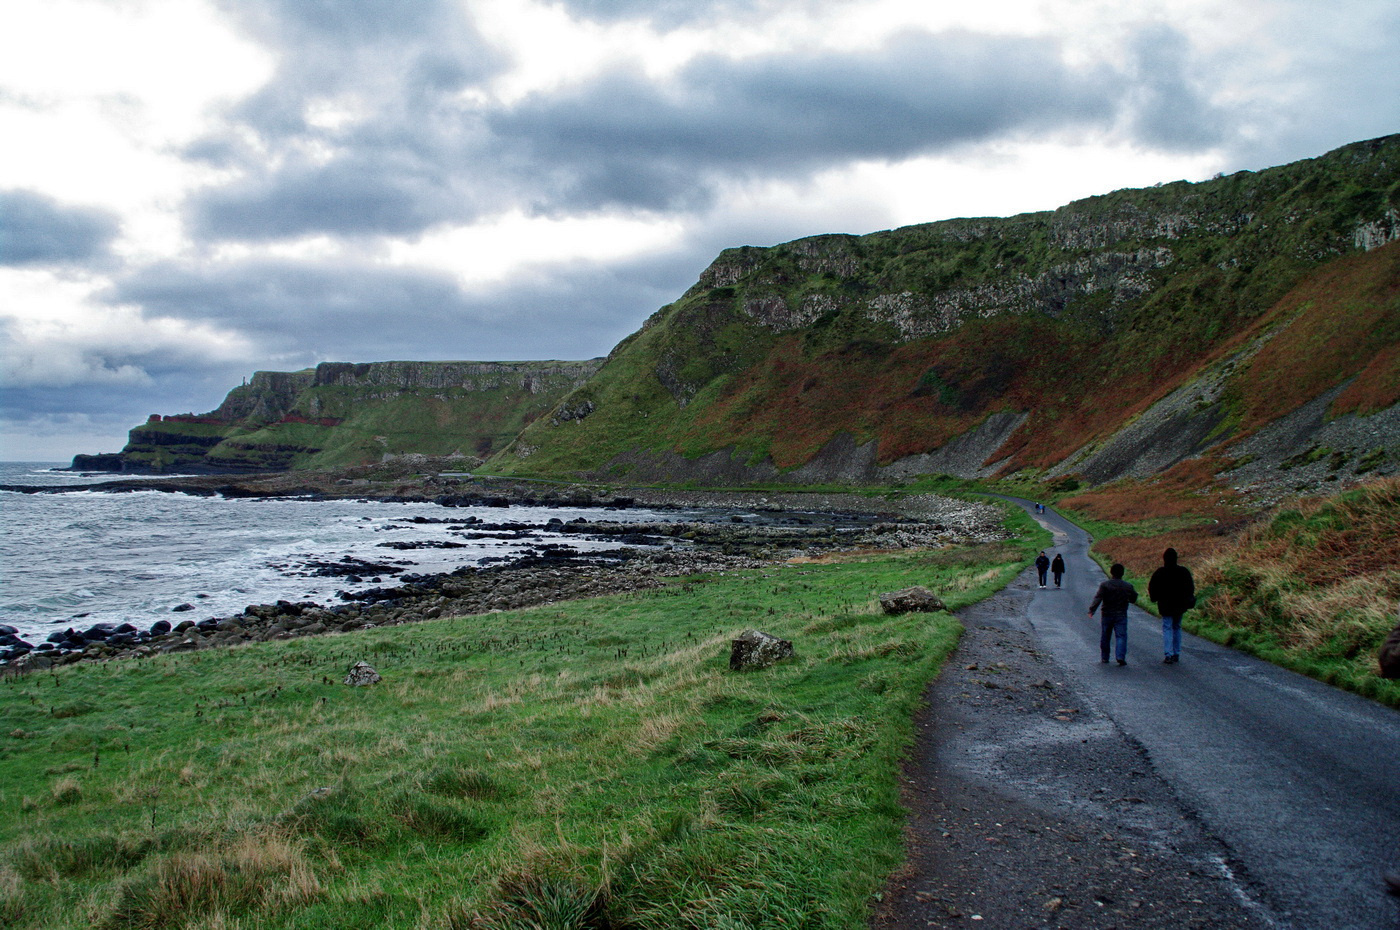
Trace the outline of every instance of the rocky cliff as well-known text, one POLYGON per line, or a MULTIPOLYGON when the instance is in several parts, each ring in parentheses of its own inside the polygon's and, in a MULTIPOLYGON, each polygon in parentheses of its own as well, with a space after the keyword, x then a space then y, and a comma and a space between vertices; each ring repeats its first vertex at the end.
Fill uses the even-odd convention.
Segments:
POLYGON ((582 385, 596 372, 602 360, 575 362, 431 362, 329 363, 297 372, 256 372, 248 382, 232 390, 216 410, 200 415, 152 416, 147 423, 130 430, 128 443, 119 457, 80 456, 74 468, 151 472, 262 471, 367 463, 406 453, 484 457, 501 448, 533 418, 554 408, 563 396, 582 385))
POLYGON ((779 245, 726 249, 678 300, 660 309, 603 362, 325 364, 300 372, 260 372, 209 414, 156 418, 134 431, 119 464, 137 470, 257 470, 350 464, 408 452, 490 456, 489 468, 506 474, 721 484, 907 481, 930 473, 974 477, 1018 473, 1092 484, 1180 469, 1243 486, 1301 489, 1400 469, 1400 136, 1388 136, 1279 168, 1105 194, 1046 212, 1011 217, 949 220, 863 235, 821 235, 779 245))
POLYGON ((1324 459, 1333 477, 1394 470, 1400 458, 1396 403, 1400 401, 1400 135, 1343 147, 1322 157, 1263 171, 1112 193, 1046 212, 999 219, 953 220, 863 235, 824 235, 771 247, 725 250, 686 293, 617 347, 596 376, 531 425, 491 465, 506 472, 707 481, 901 480, 931 471, 973 476, 1015 472, 1071 476, 1096 482, 1161 471, 1201 457, 1244 480, 1292 479, 1324 459))

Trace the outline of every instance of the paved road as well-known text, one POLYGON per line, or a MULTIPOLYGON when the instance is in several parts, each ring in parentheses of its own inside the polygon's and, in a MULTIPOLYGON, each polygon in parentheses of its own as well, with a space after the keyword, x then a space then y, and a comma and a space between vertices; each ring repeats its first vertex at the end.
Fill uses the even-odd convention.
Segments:
MULTIPOLYGON (((1104 574, 1088 556, 1088 535, 1052 511, 1034 518, 1055 534, 1055 549, 1064 555, 1068 569, 1063 590, 1037 588, 1032 577, 1025 616, 1039 648, 1052 656, 1087 701, 1145 749, 1153 766, 1241 868, 1240 889, 1257 900, 1268 919, 1281 928, 1397 928, 1396 901, 1380 891, 1380 874, 1400 869, 1400 713, 1202 639, 1184 634, 1181 664, 1163 666, 1160 620, 1135 608, 1129 618, 1128 666, 1098 664, 1098 621, 1086 618, 1087 606, 1104 574)), ((1030 502, 1015 500, 1031 512, 1030 502)))

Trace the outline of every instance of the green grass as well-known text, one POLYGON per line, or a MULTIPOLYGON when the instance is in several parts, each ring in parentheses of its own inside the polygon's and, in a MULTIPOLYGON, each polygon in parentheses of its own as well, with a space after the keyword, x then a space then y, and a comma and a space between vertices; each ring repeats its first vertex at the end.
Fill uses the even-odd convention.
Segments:
POLYGON ((1026 563, 1022 543, 802 565, 682 581, 657 591, 351 634, 41 672, 0 683, 0 921, 15 927, 601 927, 863 927, 869 901, 902 854, 896 766, 911 740, 911 712, 960 632, 949 614, 887 617, 878 610, 878 593, 913 583, 928 584, 956 608, 993 592, 1026 563), (728 639, 751 626, 795 641, 798 657, 766 670, 735 674, 727 669, 728 639), (375 664, 385 681, 360 690, 338 683, 348 666, 360 658, 375 664))
POLYGON ((1284 634, 1256 629, 1244 628, 1220 621, 1208 613, 1190 612, 1183 621, 1183 627, 1194 634, 1342 689, 1351 691, 1391 707, 1400 708, 1400 681, 1383 679, 1376 673, 1374 655, 1378 647, 1373 637, 1366 637, 1367 655, 1359 657, 1354 637, 1335 635, 1312 649, 1301 650, 1284 634))
POLYGON ((1292 502, 1239 536, 1234 544, 1206 563, 1197 576, 1204 592, 1203 610, 1188 613, 1185 623, 1191 631, 1389 705, 1400 707, 1400 683, 1379 678, 1376 653, 1396 621, 1395 606, 1400 597, 1400 570, 1393 556, 1400 544, 1400 479, 1385 478, 1336 495, 1292 502))

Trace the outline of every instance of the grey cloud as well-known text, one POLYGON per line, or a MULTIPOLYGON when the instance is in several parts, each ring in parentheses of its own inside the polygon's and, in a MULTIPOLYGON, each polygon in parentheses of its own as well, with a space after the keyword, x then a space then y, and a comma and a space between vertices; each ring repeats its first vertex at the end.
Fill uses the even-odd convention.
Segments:
POLYGON ((1192 61, 1192 50, 1185 36, 1164 23, 1141 29, 1133 40, 1134 69, 1128 99, 1132 132, 1136 137, 1152 145, 1171 150, 1195 150, 1218 143, 1224 138, 1228 116, 1214 106, 1191 75, 1202 75, 1203 69, 1192 61))
POLYGON ((138 303, 155 315, 214 321, 256 342, 267 356, 301 352, 307 358, 358 361, 432 357, 441 359, 587 357, 606 353, 650 311, 685 288, 675 270, 652 272, 641 266, 572 266, 529 275, 482 295, 464 292, 450 275, 426 271, 263 260, 212 269, 171 264, 151 266, 130 277, 104 297, 116 303, 138 303))
MULTIPOLYGON (((772 0, 564 0, 562 5, 571 12, 584 18, 602 22, 629 20, 646 20, 663 27, 683 25, 695 22, 711 22, 721 18, 731 18, 759 11, 775 6, 772 0)), ((809 0, 801 6, 810 7, 819 5, 815 0, 809 0)), ((784 6, 795 6, 791 1, 784 6)))
POLYGON ((66 206, 48 197, 21 190, 0 191, 0 265, 41 265, 85 262, 107 257, 109 246, 120 230, 116 218, 107 212, 91 208, 66 206))
POLYGON ((456 4, 439 0, 238 0, 230 2, 225 1, 222 6, 265 37, 286 40, 313 38, 355 43, 375 42, 391 37, 418 36, 455 17, 456 4))
POLYGON ((203 236, 249 240, 270 239, 316 233, 343 235, 404 234, 419 231, 445 218, 467 219, 474 211, 461 200, 450 178, 432 164, 402 152, 385 160, 372 150, 353 154, 323 166, 298 165, 269 176, 258 176, 215 189, 193 201, 188 208, 192 229, 203 236))
POLYGON ((1054 41, 955 33, 907 33, 891 39, 883 47, 860 53, 814 53, 735 60, 713 55, 692 62, 671 79, 658 83, 637 72, 616 70, 562 92, 537 95, 509 109, 474 108, 446 89, 456 86, 451 63, 414 58, 420 67, 385 97, 371 119, 340 132, 303 126, 295 83, 278 82, 241 109, 250 125, 287 133, 286 140, 332 149, 330 161, 310 166, 292 153, 269 171, 265 154, 241 150, 234 133, 204 140, 191 150, 224 165, 244 163, 246 178, 191 200, 192 227, 207 237, 256 240, 316 233, 407 234, 447 220, 463 221, 512 202, 526 203, 543 213, 617 208, 697 211, 711 204, 720 185, 729 179, 792 178, 855 159, 899 159, 1031 129, 1078 127, 1112 122, 1122 90, 1099 71, 1073 71, 1062 62, 1054 41))
POLYGON ((124 444, 127 431, 143 422, 150 414, 201 413, 215 408, 248 371, 243 366, 205 365, 163 372, 144 385, 112 386, 96 392, 89 386, 46 388, 0 388, 0 440, 8 457, 30 460, 66 461, 76 453, 117 452, 124 444))
POLYGON ((240 0, 224 4, 231 17, 279 56, 278 69, 268 86, 238 107, 233 115, 272 141, 315 131, 306 121, 306 106, 315 100, 349 92, 391 111, 406 107, 405 118, 420 116, 419 107, 441 94, 455 92, 498 71, 503 60, 477 33, 464 4, 445 0, 240 0))
POLYGON ((190 199, 185 209, 197 234, 216 239, 263 240, 311 234, 401 234, 422 229, 444 219, 468 220, 475 214, 474 199, 460 180, 462 153, 475 126, 472 117, 456 99, 462 90, 498 71, 502 61, 479 36, 461 4, 443 0, 325 2, 262 0, 225 4, 234 19, 278 56, 278 68, 269 84, 230 110, 226 129, 192 143, 184 156, 244 172, 241 179, 190 199), (313 113, 322 105, 357 110, 346 124, 318 123, 313 113), (314 163, 303 153, 310 148, 318 153, 314 163))
POLYGON ((541 166, 550 185, 544 198, 573 207, 597 207, 616 202, 655 210, 701 196, 718 176, 795 176, 853 159, 899 159, 1031 128, 1061 127, 1110 122, 1117 104, 1112 82, 1099 72, 1075 73, 1061 62, 1054 42, 956 33, 908 33, 892 39, 883 48, 856 54, 827 53, 735 60, 712 56, 691 63, 672 81, 660 86, 635 73, 617 71, 564 94, 533 98, 514 110, 493 115, 489 124, 520 159, 541 166))
POLYGON ((1232 166, 1256 169, 1312 157, 1345 144, 1396 133, 1400 121, 1400 5, 1359 0, 1340 0, 1324 7, 1304 0, 1280 0, 1274 16, 1265 23, 1265 33, 1271 41, 1271 53, 1259 69, 1267 91, 1253 94, 1232 109, 1233 128, 1226 146, 1232 166))

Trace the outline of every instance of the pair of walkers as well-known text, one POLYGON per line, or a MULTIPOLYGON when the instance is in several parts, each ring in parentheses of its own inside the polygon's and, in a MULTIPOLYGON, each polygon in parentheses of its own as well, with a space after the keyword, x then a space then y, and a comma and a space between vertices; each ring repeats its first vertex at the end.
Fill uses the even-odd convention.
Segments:
POLYGON ((1055 588, 1061 587, 1061 582, 1065 569, 1065 564, 1061 555, 1057 553, 1052 562, 1043 549, 1035 561, 1039 582, 1039 588, 1047 588, 1047 573, 1053 573, 1055 588))
MULTIPOLYGON (((1163 554, 1163 565, 1154 572, 1148 584, 1148 597, 1157 604, 1162 620, 1164 663, 1173 665, 1179 661, 1181 642, 1181 622, 1184 612, 1196 605, 1194 580, 1189 570, 1178 564, 1178 554, 1174 548, 1167 548, 1163 554)), ((1123 564, 1116 563, 1111 566, 1109 579, 1100 584, 1088 612, 1091 618, 1102 607, 1100 646, 1102 663, 1109 663, 1111 645, 1118 665, 1126 665, 1127 639, 1127 615, 1129 606, 1137 601, 1138 593, 1133 585, 1124 579, 1125 570, 1123 564)))

